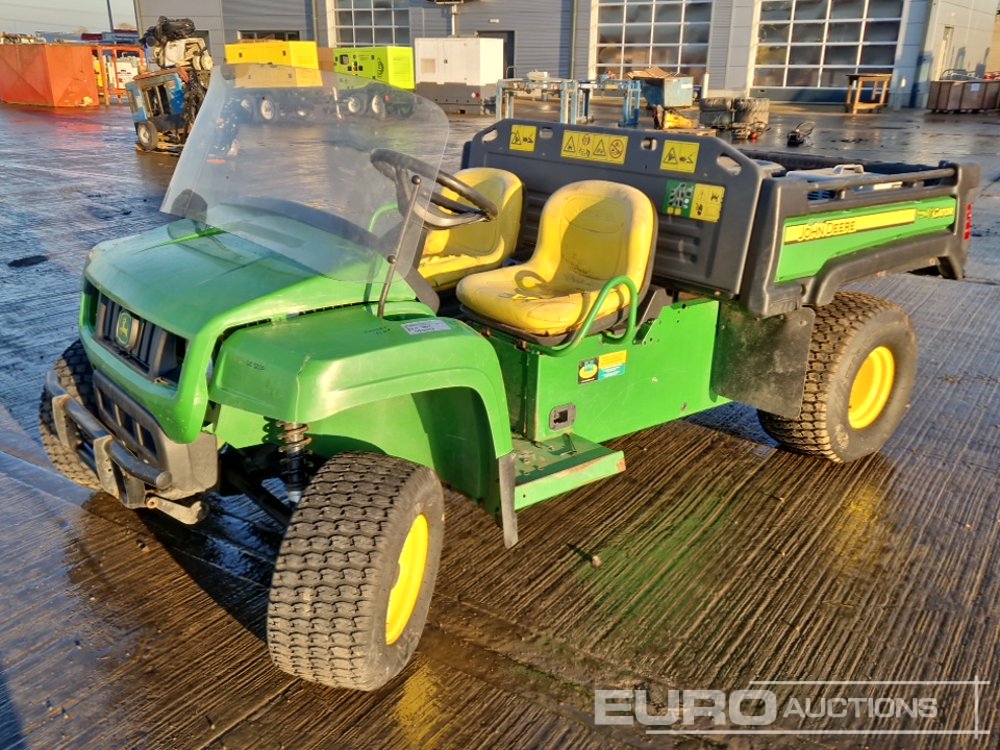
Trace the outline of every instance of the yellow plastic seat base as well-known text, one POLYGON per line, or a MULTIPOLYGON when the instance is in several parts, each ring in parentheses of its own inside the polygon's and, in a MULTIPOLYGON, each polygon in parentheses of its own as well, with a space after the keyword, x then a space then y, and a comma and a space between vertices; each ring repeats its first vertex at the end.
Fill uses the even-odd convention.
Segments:
MULTIPOLYGON (((520 228, 524 189, 521 180, 514 174, 505 170, 483 167, 460 170, 456 177, 494 202, 498 209, 498 217, 492 221, 475 223, 452 229, 436 230, 429 233, 425 241, 418 272, 438 291, 454 288, 461 279, 470 274, 497 268, 512 255, 517 244, 520 228)), ((445 189, 444 194, 453 199, 459 198, 445 189)))
MULTIPOLYGON (((581 325, 599 296, 603 284, 589 282, 586 288, 572 287, 560 281, 550 282, 541 281, 522 265, 499 269, 488 273, 471 276, 464 280, 458 292, 459 299, 481 318, 498 322, 506 327, 538 337, 554 336, 573 331, 581 325)), ((624 288, 618 288, 607 295, 595 319, 600 320, 627 308, 630 295, 624 288)))
MULTIPOLYGON (((537 337, 559 336, 578 329, 590 312, 604 286, 615 277, 624 276, 632 280, 641 298, 648 286, 651 259, 657 226, 656 212, 647 196, 636 188, 607 181, 589 180, 563 186, 550 197, 542 211, 536 248, 531 258, 522 265, 497 269, 465 277, 458 285, 457 295, 462 304, 476 317, 537 337)), ((628 309, 631 297, 625 288, 619 287, 608 294, 596 315, 596 321, 628 309)))

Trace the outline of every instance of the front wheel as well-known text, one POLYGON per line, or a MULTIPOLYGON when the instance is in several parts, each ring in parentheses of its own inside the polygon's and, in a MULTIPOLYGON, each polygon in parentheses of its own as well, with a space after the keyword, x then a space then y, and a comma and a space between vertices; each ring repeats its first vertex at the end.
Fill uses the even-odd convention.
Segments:
MULTIPOLYGON (((97 476, 75 451, 68 448, 59 440, 53 418, 51 400, 43 388, 39 406, 39 428, 42 445, 51 463, 61 474, 77 484, 92 490, 101 490, 97 476)), ((61 386, 74 398, 78 400, 92 412, 96 411, 92 368, 80 340, 76 340, 64 352, 54 366, 61 386)))
POLYGON ((267 626, 268 648, 277 667, 299 678, 329 686, 369 691, 380 687, 403 670, 417 646, 426 619, 436 577, 444 533, 444 505, 441 484, 432 470, 394 457, 363 453, 344 453, 329 459, 311 480, 290 521, 278 554, 270 590, 267 626))
POLYGON ((878 452, 892 435, 908 409, 916 374, 917 358, 916 336, 909 316, 899 307, 885 300, 863 293, 844 292, 836 294, 831 303, 817 309, 801 411, 796 419, 788 419, 761 411, 760 419, 764 429, 785 448, 797 452, 824 457, 835 462, 847 462, 878 452))
POLYGON ((367 111, 367 104, 366 99, 362 94, 356 93, 352 93, 346 97, 345 102, 348 113, 355 116, 363 114, 367 111))

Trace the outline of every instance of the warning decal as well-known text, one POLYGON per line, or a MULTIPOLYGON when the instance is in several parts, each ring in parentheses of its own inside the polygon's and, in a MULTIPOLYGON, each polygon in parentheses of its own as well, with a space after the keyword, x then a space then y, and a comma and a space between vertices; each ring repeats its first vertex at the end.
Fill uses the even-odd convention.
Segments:
POLYGON ((602 355, 598 357, 581 360, 578 366, 578 383, 583 384, 612 378, 624 375, 628 356, 627 349, 602 355))
POLYGON ((627 151, 627 137, 568 130, 563 134, 561 157, 594 161, 604 163, 620 165, 624 163, 627 151))
POLYGON ((537 127, 533 125, 512 125, 509 147, 512 150, 519 151, 534 152, 537 140, 537 127))
POLYGON ((700 148, 700 144, 680 141, 665 140, 662 145, 662 154, 660 166, 661 170, 688 173, 695 173, 700 148))
POLYGON ((725 194, 725 188, 714 185, 686 182, 675 180, 668 180, 666 192, 662 208, 662 212, 669 215, 678 216, 714 223, 719 222, 725 194))
POLYGON ((623 350, 617 352, 601 355, 598 359, 598 379, 603 380, 624 374, 628 354, 627 350, 623 350))
POLYGON ((693 197, 694 203, 692 217, 698 219, 709 222, 716 223, 720 220, 721 212, 725 191, 724 187, 702 184, 698 184, 695 188, 693 197))

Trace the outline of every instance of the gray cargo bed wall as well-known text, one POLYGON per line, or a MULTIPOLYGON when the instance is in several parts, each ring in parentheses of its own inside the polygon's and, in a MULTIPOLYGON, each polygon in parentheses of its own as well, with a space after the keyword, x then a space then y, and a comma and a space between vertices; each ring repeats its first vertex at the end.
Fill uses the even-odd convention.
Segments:
MULTIPOLYGON (((949 278, 962 278, 970 240, 964 236, 965 209, 972 201, 981 175, 977 164, 944 162, 936 167, 883 162, 849 160, 863 166, 866 173, 811 187, 805 180, 789 181, 780 177, 768 179, 762 188, 739 304, 753 314, 766 317, 792 311, 804 305, 822 305, 831 301, 835 292, 849 282, 879 273, 930 270, 949 278), (774 281, 781 250, 783 229, 788 219, 818 214, 943 197, 955 197, 957 201, 955 220, 950 229, 887 243, 831 259, 812 277, 779 284, 774 281), (900 187, 889 190, 858 192, 837 187, 832 198, 810 199, 810 191, 843 184, 849 187, 880 179, 873 175, 886 175, 901 183, 900 187)), ((745 154, 751 158, 775 162, 790 170, 829 168, 845 162, 843 158, 747 150, 745 154)))
POLYGON ((563 185, 587 179, 605 179, 633 185, 647 194, 660 214, 653 278, 671 289, 710 293, 727 299, 739 295, 757 203, 765 173, 750 159, 722 140, 688 135, 504 119, 474 137, 463 154, 463 167, 486 166, 507 169, 522 178, 527 192, 525 218, 520 247, 534 247, 540 212, 546 198, 563 185))

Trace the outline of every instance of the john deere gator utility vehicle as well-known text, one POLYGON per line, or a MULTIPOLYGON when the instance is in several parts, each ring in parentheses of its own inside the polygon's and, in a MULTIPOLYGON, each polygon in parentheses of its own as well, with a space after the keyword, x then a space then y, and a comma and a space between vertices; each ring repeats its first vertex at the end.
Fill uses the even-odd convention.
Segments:
MULTIPOLYGON (((224 66, 217 72, 161 208, 176 218, 158 229, 97 245, 86 260, 78 338, 48 373, 40 405, 41 437, 55 467, 79 484, 117 496, 128 508, 155 508, 187 523, 196 523, 220 494, 245 494, 287 526, 271 583, 267 627, 269 653, 279 668, 310 681, 365 690, 376 689, 403 669, 418 642, 431 599, 444 533, 443 481, 498 520, 507 547, 518 542, 517 510, 626 469, 623 454, 603 442, 736 400, 759 409, 765 429, 786 449, 844 463, 877 452, 901 422, 914 384, 917 350, 912 324, 901 308, 866 294, 839 291, 848 282, 885 271, 916 270, 960 278, 969 245, 975 165, 864 164, 840 170, 833 161, 741 152, 717 139, 525 121, 498 121, 466 144, 460 173, 440 170, 449 123, 438 107, 416 96, 408 119, 375 121, 316 112, 309 120, 239 121, 232 150, 233 127, 217 127, 244 92, 238 72, 224 66)), ((357 83, 326 73, 325 86, 348 90, 357 83)))

